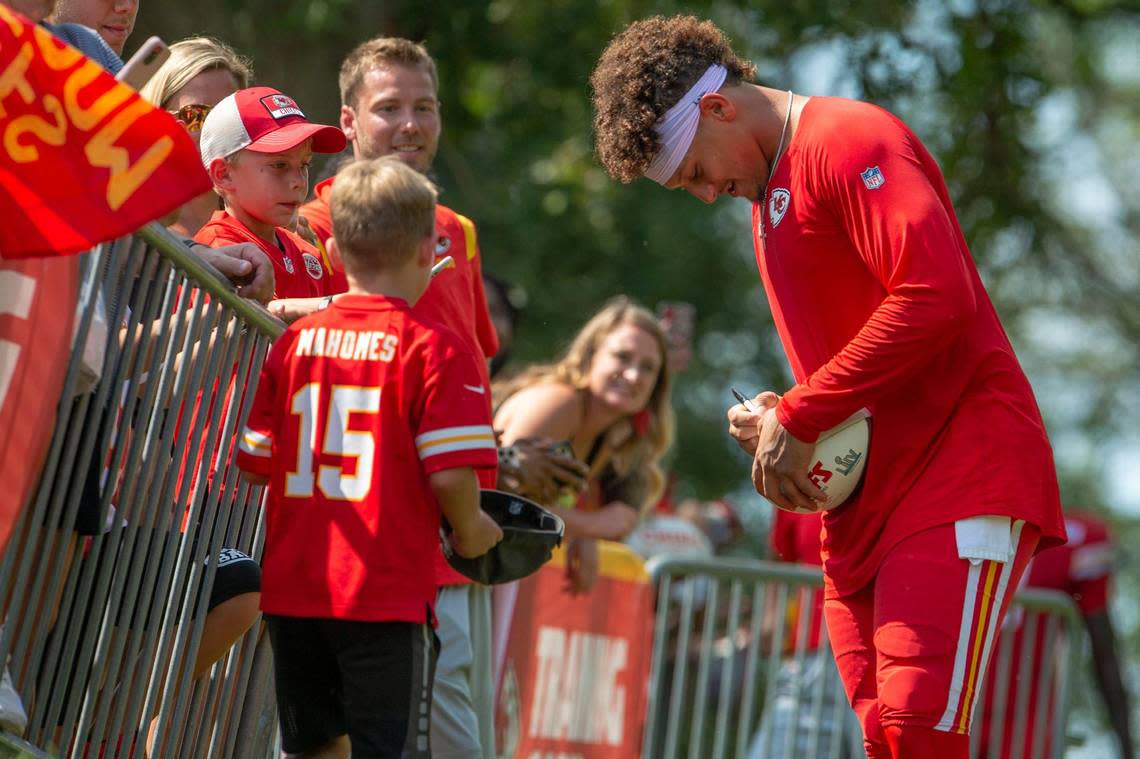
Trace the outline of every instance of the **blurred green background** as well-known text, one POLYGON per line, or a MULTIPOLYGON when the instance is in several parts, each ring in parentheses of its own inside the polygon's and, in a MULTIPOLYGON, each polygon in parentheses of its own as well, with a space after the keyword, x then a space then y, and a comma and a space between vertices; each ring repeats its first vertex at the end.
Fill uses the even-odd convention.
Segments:
POLYGON ((548 0, 350 2, 346 0, 200 0, 181 4, 144 3, 128 54, 151 33, 171 42, 199 32, 217 36, 252 58, 258 82, 281 88, 298 99, 311 118, 336 123, 339 104, 336 80, 340 60, 352 46, 376 34, 400 35, 425 42, 439 64, 445 129, 435 168, 445 203, 477 221, 486 269, 524 288, 528 297, 512 364, 550 359, 605 298, 625 292, 651 307, 662 301, 691 301, 697 308, 695 359, 676 387, 680 435, 672 461, 681 493, 711 498, 728 494, 763 518, 762 502, 748 487, 748 463, 723 434, 729 387, 784 390, 791 382, 755 270, 749 230, 749 204, 725 199, 710 208, 645 182, 622 186, 608 179, 593 155, 588 75, 608 39, 632 19, 655 13, 689 12, 711 18, 729 33, 737 49, 757 63, 762 83, 811 95, 837 95, 869 99, 899 114, 923 138, 943 168, 968 240, 991 295, 1037 390, 1056 449, 1065 499, 1107 513, 1115 524, 1121 562, 1115 612, 1124 634, 1134 692, 1140 692, 1140 567, 1127 547, 1140 543, 1140 294, 1140 8, 1125 1, 933 0, 918 2, 787 0, 781 3, 548 0))

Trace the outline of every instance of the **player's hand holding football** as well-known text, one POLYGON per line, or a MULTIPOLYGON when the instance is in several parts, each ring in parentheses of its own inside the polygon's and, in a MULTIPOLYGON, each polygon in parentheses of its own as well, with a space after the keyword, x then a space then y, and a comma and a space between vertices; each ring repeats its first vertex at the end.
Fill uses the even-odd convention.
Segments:
POLYGON ((752 471, 752 479, 757 491, 779 507, 787 510, 818 511, 827 496, 809 480, 807 475, 814 447, 814 443, 807 443, 796 438, 780 423, 773 404, 763 412, 756 445, 752 471))
POLYGON ((487 514, 479 509, 478 516, 461 526, 455 526, 450 539, 452 548, 461 556, 468 558, 474 558, 484 554, 500 542, 503 537, 502 528, 487 514))
POLYGON ((729 423, 729 433, 743 450, 751 456, 755 456, 757 443, 760 432, 760 425, 766 409, 772 408, 779 402, 779 396, 775 393, 768 390, 759 394, 752 399, 752 404, 756 410, 749 410, 744 404, 736 404, 728 409, 727 416, 729 423))

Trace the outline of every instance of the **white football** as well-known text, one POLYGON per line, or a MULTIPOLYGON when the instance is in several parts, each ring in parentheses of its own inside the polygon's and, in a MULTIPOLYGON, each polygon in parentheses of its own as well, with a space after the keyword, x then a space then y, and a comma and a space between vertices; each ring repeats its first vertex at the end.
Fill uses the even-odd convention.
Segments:
MULTIPOLYGON (((845 421, 820 435, 816 443, 808 476, 813 483, 827 494, 828 500, 821 506, 822 510, 830 510, 844 503, 856 488, 861 480, 869 449, 870 425, 870 412, 865 409, 861 409, 845 421)), ((807 513, 801 509, 791 509, 799 513, 807 513)))

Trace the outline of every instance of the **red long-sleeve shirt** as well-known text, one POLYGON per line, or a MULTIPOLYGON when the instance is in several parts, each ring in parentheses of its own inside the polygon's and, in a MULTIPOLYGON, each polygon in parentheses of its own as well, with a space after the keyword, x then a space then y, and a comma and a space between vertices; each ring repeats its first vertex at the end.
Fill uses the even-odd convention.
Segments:
POLYGON ((1051 450, 1035 399, 980 279, 959 226, 941 172, 918 138, 898 119, 871 104, 835 98, 813 98, 805 105, 795 134, 769 182, 767 202, 753 205, 756 257, 775 322, 797 382, 775 409, 782 424, 796 437, 808 442, 864 406, 873 413, 871 445, 860 496, 825 516, 823 554, 829 594, 854 593, 872 579, 883 555, 899 540, 927 528, 978 515, 1007 515, 1039 526, 1044 549, 1065 540, 1051 450))

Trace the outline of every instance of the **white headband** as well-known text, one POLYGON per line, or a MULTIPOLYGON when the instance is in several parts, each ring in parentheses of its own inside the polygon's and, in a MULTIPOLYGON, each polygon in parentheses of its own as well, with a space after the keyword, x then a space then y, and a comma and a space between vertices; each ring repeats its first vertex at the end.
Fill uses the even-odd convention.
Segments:
POLYGON ((717 91, 727 78, 727 68, 718 64, 712 64, 691 88, 658 121, 655 127, 661 147, 645 171, 645 176, 663 185, 670 179, 684 158, 695 136, 700 116, 700 99, 707 93, 717 91))

